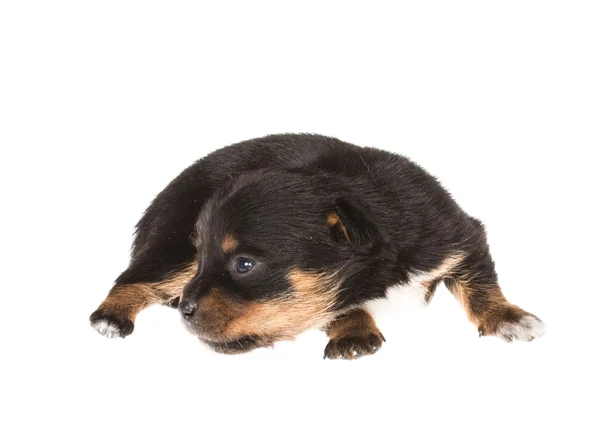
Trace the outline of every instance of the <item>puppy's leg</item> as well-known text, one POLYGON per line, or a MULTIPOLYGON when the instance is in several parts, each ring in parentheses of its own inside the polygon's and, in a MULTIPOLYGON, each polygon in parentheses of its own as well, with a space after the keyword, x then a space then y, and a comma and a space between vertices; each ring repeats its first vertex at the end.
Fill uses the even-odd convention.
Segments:
POLYGON ((530 341, 544 334, 544 326, 541 320, 532 314, 507 301, 498 284, 493 262, 486 245, 476 252, 466 255, 464 259, 444 281, 447 286, 463 306, 469 318, 478 328, 480 335, 495 335, 506 341, 530 341))
POLYGON ((330 340, 324 351, 324 358, 336 359, 340 358, 347 359, 354 359, 367 354, 372 354, 378 351, 385 339, 376 324, 371 314, 362 308, 360 308, 343 314, 339 316, 330 323, 326 329, 330 340))
POLYGON ((184 286, 196 274, 196 263, 189 263, 169 273, 160 281, 117 284, 111 290, 106 298, 98 308, 90 317, 91 325, 101 334, 110 338, 117 337, 125 337, 133 332, 135 318, 140 311, 156 303, 166 305, 176 306, 184 286))
POLYGON ((155 303, 176 306, 183 288, 196 272, 196 248, 193 242, 196 218, 208 194, 207 189, 213 187, 208 183, 198 187, 191 177, 196 173, 186 170, 155 198, 138 223, 129 267, 118 277, 114 286, 105 300, 90 317, 91 325, 102 334, 109 337, 126 336, 133 331, 135 317, 143 309, 155 303))

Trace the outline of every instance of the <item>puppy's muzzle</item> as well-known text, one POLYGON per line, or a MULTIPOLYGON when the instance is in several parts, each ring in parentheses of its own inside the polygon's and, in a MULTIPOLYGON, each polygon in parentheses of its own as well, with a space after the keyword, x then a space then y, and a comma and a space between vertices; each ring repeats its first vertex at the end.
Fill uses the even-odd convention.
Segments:
MULTIPOLYGON (((188 294, 184 294, 178 307, 184 324, 190 332, 204 340, 217 341, 224 341, 228 340, 232 337, 228 332, 229 325, 236 317, 236 312, 232 311, 229 304, 218 301, 208 293, 204 293, 199 297, 193 293, 188 294)), ((238 334, 233 337, 238 338, 238 334)))

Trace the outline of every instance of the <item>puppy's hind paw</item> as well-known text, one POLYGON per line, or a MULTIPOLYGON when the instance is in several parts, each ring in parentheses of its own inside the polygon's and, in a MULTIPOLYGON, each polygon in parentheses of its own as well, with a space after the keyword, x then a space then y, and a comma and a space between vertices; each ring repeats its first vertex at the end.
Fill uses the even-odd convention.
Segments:
POLYGON ((128 319, 120 319, 113 315, 105 313, 103 310, 96 310, 90 317, 90 324, 99 333, 109 338, 125 337, 133 332, 134 326, 133 322, 128 319))
POLYGON ((544 335, 545 331, 545 325, 541 320, 531 314, 527 314, 515 322, 505 322, 500 324, 497 329, 496 335, 507 342, 518 341, 522 341, 529 342, 544 335))
POLYGON ((480 335, 487 336, 494 335, 507 342, 520 341, 528 342, 540 337, 545 334, 545 325, 539 318, 513 305, 510 305, 496 311, 488 316, 486 321, 480 324, 479 330, 480 335))

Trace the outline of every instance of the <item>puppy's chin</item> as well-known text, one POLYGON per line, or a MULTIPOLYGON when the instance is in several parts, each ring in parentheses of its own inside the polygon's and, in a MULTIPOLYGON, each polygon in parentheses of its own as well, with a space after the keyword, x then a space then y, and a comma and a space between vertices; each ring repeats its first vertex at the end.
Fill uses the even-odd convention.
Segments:
POLYGON ((218 353, 231 354, 235 354, 248 352, 256 348, 272 346, 273 341, 272 339, 264 338, 254 335, 244 335, 234 339, 230 339, 220 338, 214 331, 208 332, 195 326, 183 321, 186 328, 190 333, 194 335, 203 343, 218 353))
POLYGON ((213 350, 219 353, 230 354, 236 354, 248 352, 256 348, 273 346, 271 341, 256 336, 248 335, 235 340, 227 341, 214 341, 199 337, 200 341, 209 346, 213 350))

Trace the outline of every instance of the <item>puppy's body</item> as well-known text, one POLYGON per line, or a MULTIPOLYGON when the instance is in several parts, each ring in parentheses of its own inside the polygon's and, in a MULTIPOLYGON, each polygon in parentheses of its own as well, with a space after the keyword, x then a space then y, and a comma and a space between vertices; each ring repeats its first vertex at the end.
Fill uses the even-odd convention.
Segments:
POLYGON ((187 168, 158 195, 139 222, 129 268, 120 275, 108 297, 90 319, 98 331, 110 336, 125 336, 132 331, 136 313, 154 303, 178 305, 188 328, 214 349, 225 352, 240 352, 292 337, 310 327, 319 326, 327 329, 332 339, 325 356, 350 358, 379 349, 384 338, 362 306, 366 301, 385 296, 388 288, 414 280, 419 281, 429 302, 437 286, 443 279, 483 335, 497 335, 507 340, 531 340, 544 331, 538 318, 507 302, 500 290, 481 222, 467 215, 433 177, 404 157, 371 148, 361 148, 336 139, 313 135, 277 135, 243 142, 216 151, 187 168))

